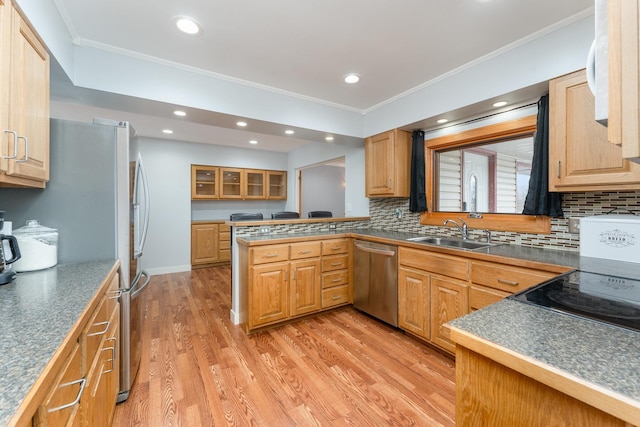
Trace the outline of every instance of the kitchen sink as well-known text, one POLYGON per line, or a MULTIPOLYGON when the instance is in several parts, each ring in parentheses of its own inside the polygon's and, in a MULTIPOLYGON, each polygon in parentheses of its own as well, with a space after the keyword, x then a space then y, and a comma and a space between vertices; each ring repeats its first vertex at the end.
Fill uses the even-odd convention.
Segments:
POLYGON ((431 245, 448 247, 460 249, 473 250, 496 246, 496 244, 467 240, 448 238, 444 238, 428 236, 423 236, 406 239, 408 241, 431 245))

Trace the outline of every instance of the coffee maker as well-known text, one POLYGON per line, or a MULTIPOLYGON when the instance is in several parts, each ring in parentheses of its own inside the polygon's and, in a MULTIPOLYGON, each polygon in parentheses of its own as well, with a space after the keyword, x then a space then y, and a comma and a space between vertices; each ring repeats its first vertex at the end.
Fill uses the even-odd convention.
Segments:
POLYGON ((0 210, 0 285, 9 283, 14 280, 16 276, 16 272, 12 269, 8 267, 10 264, 18 260, 21 256, 18 245, 17 240, 14 236, 6 235, 2 234, 2 230, 4 225, 4 218, 5 212, 0 210), (10 254, 5 254, 5 247, 4 243, 6 240, 9 244, 10 254))

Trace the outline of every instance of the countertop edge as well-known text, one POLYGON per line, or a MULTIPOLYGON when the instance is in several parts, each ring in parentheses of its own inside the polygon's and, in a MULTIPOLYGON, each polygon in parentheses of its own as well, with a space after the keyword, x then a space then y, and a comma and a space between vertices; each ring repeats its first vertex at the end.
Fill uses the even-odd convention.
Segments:
POLYGON ((343 222, 366 221, 370 220, 370 217, 341 217, 319 218, 282 219, 277 220, 275 219, 268 219, 252 221, 232 221, 228 220, 224 221, 225 224, 233 226, 261 226, 266 225, 289 224, 325 223, 334 222, 343 222))
POLYGON ((526 376, 627 422, 634 426, 640 418, 640 402, 626 396, 580 378, 562 370, 546 364, 477 336, 452 325, 448 325, 451 339, 458 345, 462 346, 526 376))

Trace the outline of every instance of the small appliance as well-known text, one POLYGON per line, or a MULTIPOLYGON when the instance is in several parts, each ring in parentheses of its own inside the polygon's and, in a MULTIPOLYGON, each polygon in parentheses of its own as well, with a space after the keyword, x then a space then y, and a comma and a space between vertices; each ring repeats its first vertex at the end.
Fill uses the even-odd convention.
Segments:
MULTIPOLYGON (((13 269, 9 268, 9 265, 20 259, 21 256, 17 240, 14 236, 7 235, 0 233, 0 285, 9 283, 15 279, 16 273, 13 269), (7 241, 11 254, 7 255, 5 252, 5 247, 4 242, 7 241)), ((0 210, 0 230, 3 230, 5 212, 0 210)))

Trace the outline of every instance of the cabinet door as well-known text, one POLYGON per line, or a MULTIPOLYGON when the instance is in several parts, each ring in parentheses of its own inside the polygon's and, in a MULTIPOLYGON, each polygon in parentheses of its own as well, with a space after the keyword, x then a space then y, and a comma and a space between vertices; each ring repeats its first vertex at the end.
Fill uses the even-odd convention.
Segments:
POLYGON ((430 278, 427 273, 407 268, 401 267, 398 274, 398 326, 401 328, 427 339, 430 339, 430 278))
POLYGON ((204 224, 192 224, 191 229, 191 265, 204 264, 218 261, 218 224, 202 223, 204 224))
POLYGON ((365 145, 366 190, 367 196, 386 195, 393 195, 394 191, 394 185, 393 178, 394 172, 395 156, 393 140, 393 133, 388 132, 383 134, 377 135, 366 140, 365 145))
POLYGON ((282 263, 265 264, 251 267, 250 272, 250 285, 248 290, 249 306, 248 321, 249 329, 289 318, 289 311, 288 262, 280 262, 282 263))
POLYGON ((299 315, 320 310, 322 308, 322 304, 320 263, 320 259, 312 259, 308 260, 291 262, 290 267, 291 289, 291 316, 299 315))
POLYGON ((8 160, 3 157, 9 156, 9 148, 11 141, 11 134, 5 133, 9 128, 9 122, 8 118, 9 112, 8 108, 9 104, 9 79, 5 77, 10 75, 10 63, 11 13, 11 6, 7 4, 6 0, 0 0, 0 75, 4 77, 0 79, 0 131, 3 132, 0 136, 0 173, 5 172, 8 167, 8 160))
POLYGON ((268 189, 267 198, 269 199, 282 200, 286 200, 287 196, 287 171, 267 171, 267 191, 268 189))
POLYGON ((450 279, 444 280, 440 278, 431 277, 431 341, 435 344, 453 353, 455 352, 455 343, 449 339, 449 332, 442 326, 452 320, 462 316, 468 313, 468 287, 467 283, 454 281, 450 279))
POLYGON ((266 199, 266 172, 262 170, 244 170, 246 187, 243 190, 243 199, 266 199))
POLYGON ((192 199, 197 200, 218 199, 219 195, 219 167, 211 166, 191 165, 191 195, 192 199))
POLYGON ((609 143, 606 128, 595 121, 595 99, 587 85, 585 70, 576 72, 550 81, 549 187, 551 191, 589 191, 635 189, 640 189, 640 166, 623 159, 621 147, 609 143))
POLYGON ((242 188, 245 187, 243 170, 235 168, 220 168, 221 181, 220 196, 221 199, 242 199, 243 195, 242 188))
MULTIPOLYGON (((8 128, 17 133, 18 137, 18 150, 15 154, 13 144, 9 144, 9 152, 18 156, 15 160, 9 160, 6 174, 13 177, 29 179, 45 183, 49 178, 49 56, 43 44, 16 10, 12 9, 11 60, 9 118, 8 128)), ((10 137, 5 133, 4 138, 10 137)), ((5 138, 2 144, 6 144, 5 138)))

